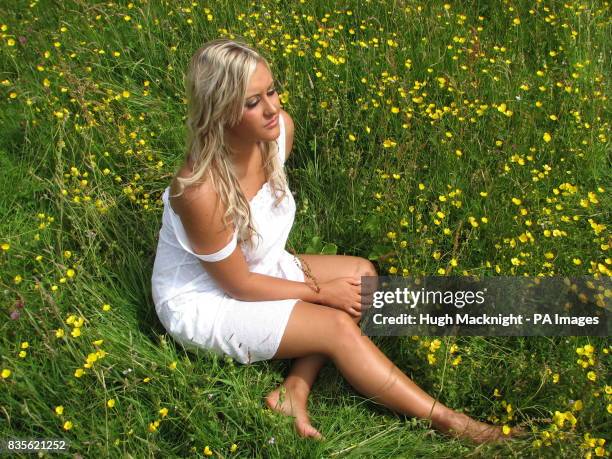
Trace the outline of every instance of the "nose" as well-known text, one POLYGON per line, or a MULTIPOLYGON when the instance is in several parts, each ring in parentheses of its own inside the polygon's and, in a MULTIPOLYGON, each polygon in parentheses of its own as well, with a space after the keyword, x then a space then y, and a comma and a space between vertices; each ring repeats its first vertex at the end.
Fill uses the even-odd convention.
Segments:
POLYGON ((264 110, 266 115, 274 116, 279 110, 279 108, 276 104, 274 98, 275 97, 268 97, 267 95, 263 98, 262 102, 264 102, 264 110))

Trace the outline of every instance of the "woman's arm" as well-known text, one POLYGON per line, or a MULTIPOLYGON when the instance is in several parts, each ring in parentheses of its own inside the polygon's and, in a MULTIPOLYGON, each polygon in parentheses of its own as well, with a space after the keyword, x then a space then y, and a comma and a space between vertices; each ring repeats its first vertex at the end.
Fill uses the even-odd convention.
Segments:
POLYGON ((243 254, 238 245, 233 253, 225 259, 217 262, 202 262, 208 273, 227 294, 242 301, 261 301, 297 298, 314 303, 323 303, 322 293, 317 293, 307 284, 303 282, 293 281, 257 273, 250 272, 243 254))
POLYGON ((297 298, 307 302, 320 304, 342 310, 353 316, 359 316, 362 310, 361 281, 359 277, 352 277, 338 278, 328 282, 321 283, 319 292, 315 292, 311 285, 303 282, 293 281, 257 273, 249 272, 248 266, 238 245, 232 254, 225 259, 217 262, 202 262, 207 271, 224 291, 233 297, 242 301, 263 301, 289 299, 297 298))
MULTIPOLYGON (((340 278, 320 285, 321 289, 318 293, 305 282, 299 282, 251 272, 238 244, 231 254, 222 260, 213 262, 201 261, 203 266, 219 287, 232 297, 244 301, 260 301, 290 299, 298 298, 304 301, 326 305, 347 311, 360 309, 359 278, 340 278)), ((232 239, 234 229, 224 227, 222 217, 225 211, 214 188, 207 182, 201 185, 186 188, 180 197, 171 198, 171 205, 180 218, 194 253, 203 255, 217 252, 226 246, 232 239)))

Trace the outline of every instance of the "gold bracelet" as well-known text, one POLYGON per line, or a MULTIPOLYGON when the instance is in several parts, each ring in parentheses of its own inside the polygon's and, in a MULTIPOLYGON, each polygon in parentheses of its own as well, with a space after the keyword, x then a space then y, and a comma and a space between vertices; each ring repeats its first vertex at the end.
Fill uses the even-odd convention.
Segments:
POLYGON ((312 273, 311 269, 308 263, 300 257, 291 249, 289 249, 293 256, 294 256, 294 260, 296 264, 301 270, 307 278, 311 280, 314 285, 310 285, 306 283, 315 293, 319 294, 321 289, 316 279, 312 273))

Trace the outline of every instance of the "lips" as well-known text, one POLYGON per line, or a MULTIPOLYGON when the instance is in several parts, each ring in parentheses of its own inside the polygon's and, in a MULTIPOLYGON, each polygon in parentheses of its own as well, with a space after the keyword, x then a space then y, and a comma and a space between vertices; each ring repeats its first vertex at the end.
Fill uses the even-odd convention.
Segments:
POLYGON ((263 127, 267 128, 271 128, 276 126, 277 125, 279 116, 276 116, 268 123, 263 127))

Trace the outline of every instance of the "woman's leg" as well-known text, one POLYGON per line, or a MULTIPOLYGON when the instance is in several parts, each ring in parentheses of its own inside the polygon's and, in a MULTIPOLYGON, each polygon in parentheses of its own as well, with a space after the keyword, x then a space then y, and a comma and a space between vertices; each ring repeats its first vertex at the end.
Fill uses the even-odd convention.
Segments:
MULTIPOLYGON (((273 409, 294 417, 297 430, 300 436, 320 438, 320 434, 310 423, 307 411, 307 399, 313 384, 320 370, 328 359, 325 355, 315 354, 295 359, 288 375, 281 386, 269 393, 266 397, 267 404, 273 409)), ((371 262, 360 257, 333 255, 300 255, 308 264, 314 277, 320 282, 326 282, 339 277, 360 276, 376 276, 376 271, 371 262)), ((357 324, 359 317, 352 319, 357 324)))
POLYGON ((445 432, 480 443, 500 439, 504 437, 499 428, 473 420, 467 416, 453 411, 434 399, 421 389, 395 366, 374 344, 367 336, 362 335, 360 329, 346 313, 330 308, 300 301, 294 308, 275 358, 281 359, 302 357, 314 354, 321 354, 329 357, 347 380, 357 391, 397 412, 425 419, 430 419, 435 427, 445 432))

